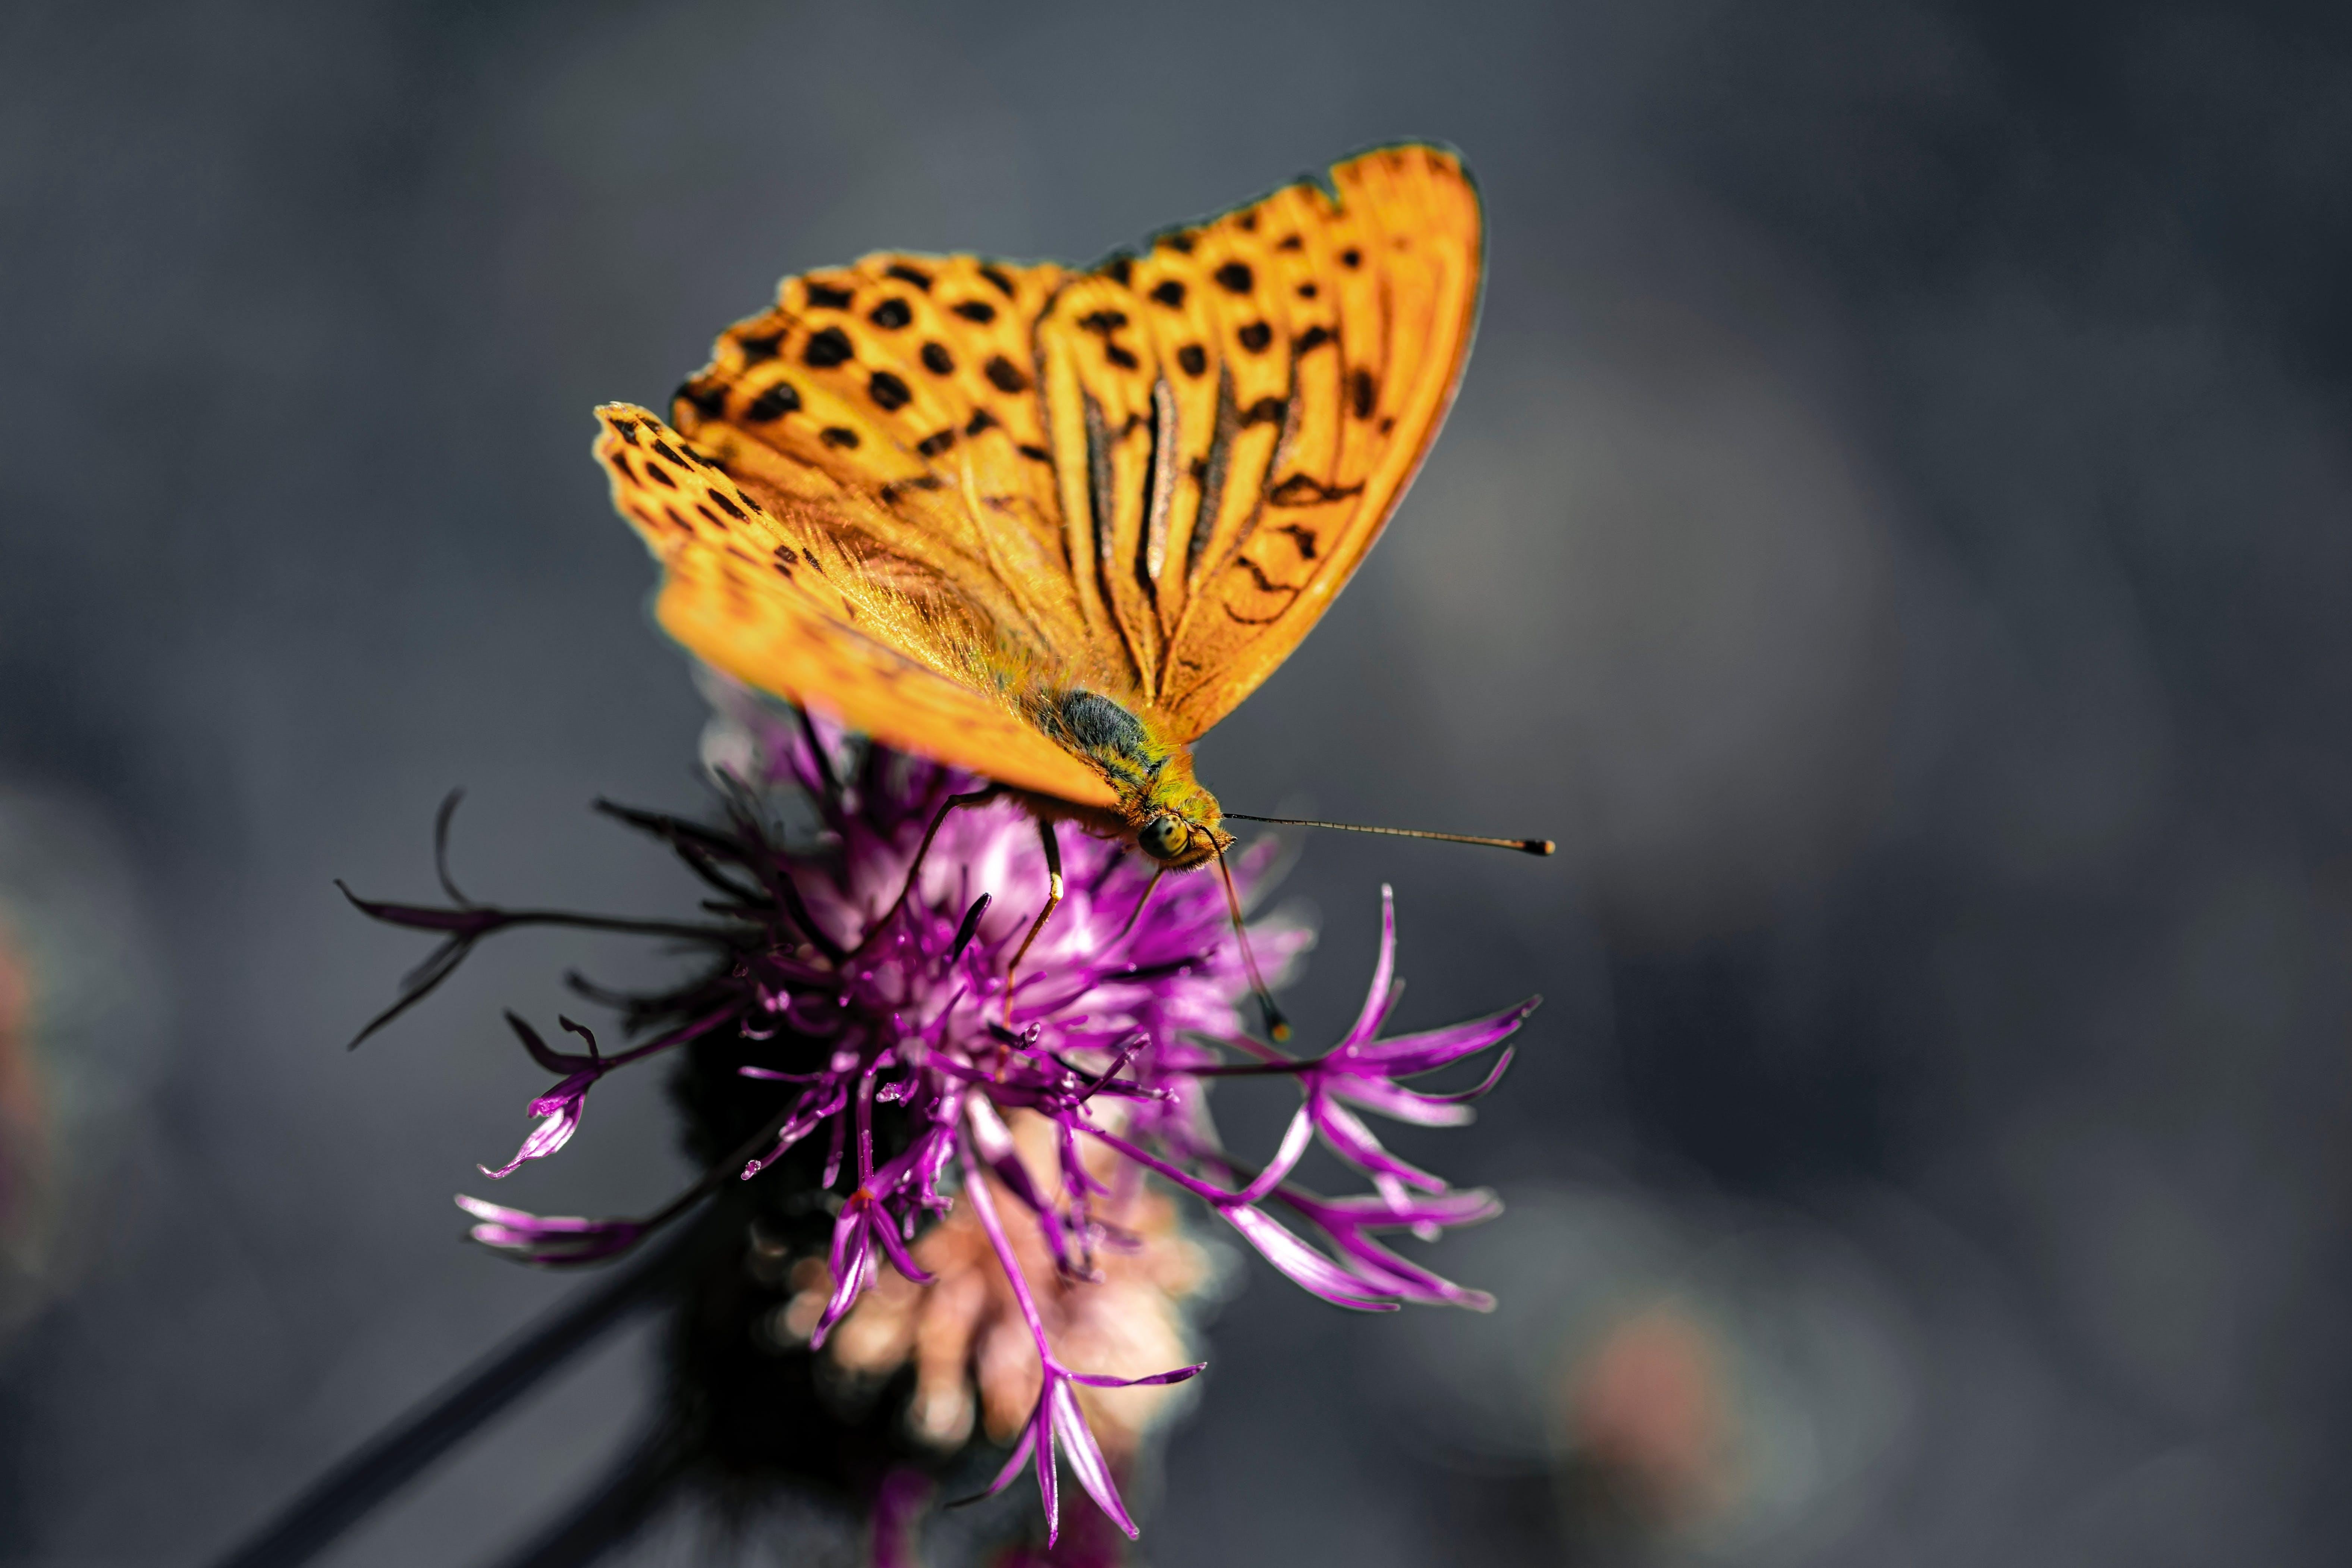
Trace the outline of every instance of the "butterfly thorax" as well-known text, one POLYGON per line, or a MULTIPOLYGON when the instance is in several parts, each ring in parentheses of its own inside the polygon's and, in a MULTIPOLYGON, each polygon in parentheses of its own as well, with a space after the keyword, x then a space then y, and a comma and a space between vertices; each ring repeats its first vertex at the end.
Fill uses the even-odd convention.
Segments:
POLYGON ((1190 869, 1206 863, 1233 841, 1221 828, 1222 811, 1214 797, 1195 780, 1189 749, 1159 734, 1150 721, 1112 698, 1082 689, 1040 694, 1029 703, 1031 720, 1055 742, 1098 771, 1118 796, 1119 826, 1150 858, 1174 869, 1190 869))

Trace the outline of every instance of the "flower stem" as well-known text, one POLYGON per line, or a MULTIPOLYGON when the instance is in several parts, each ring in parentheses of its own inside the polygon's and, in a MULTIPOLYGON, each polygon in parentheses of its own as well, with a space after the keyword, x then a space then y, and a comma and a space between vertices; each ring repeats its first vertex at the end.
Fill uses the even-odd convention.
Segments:
POLYGON ((320 1478, 266 1525, 215 1561, 215 1568, 293 1568, 312 1560, 453 1447, 558 1368, 656 1300, 733 1230, 723 1207, 625 1271, 573 1299, 373 1437, 320 1478))

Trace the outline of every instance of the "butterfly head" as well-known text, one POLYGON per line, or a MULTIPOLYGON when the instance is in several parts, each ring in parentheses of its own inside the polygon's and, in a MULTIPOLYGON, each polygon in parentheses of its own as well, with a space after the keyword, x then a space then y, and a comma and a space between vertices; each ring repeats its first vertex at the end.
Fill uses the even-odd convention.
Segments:
MULTIPOLYGON (((1206 863, 1233 842, 1232 837, 1216 827, 1188 819, 1173 811, 1161 811, 1146 818, 1136 828, 1136 841, 1146 856, 1171 869, 1190 869, 1206 863)), ((1210 821, 1217 820, 1212 805, 1210 821)))
POLYGON ((1123 805, 1138 847, 1150 859, 1171 870, 1193 869, 1209 863, 1235 841, 1222 827, 1223 812, 1215 797, 1193 778, 1189 753, 1180 747, 1167 747, 1155 758, 1149 777, 1136 781, 1123 805))

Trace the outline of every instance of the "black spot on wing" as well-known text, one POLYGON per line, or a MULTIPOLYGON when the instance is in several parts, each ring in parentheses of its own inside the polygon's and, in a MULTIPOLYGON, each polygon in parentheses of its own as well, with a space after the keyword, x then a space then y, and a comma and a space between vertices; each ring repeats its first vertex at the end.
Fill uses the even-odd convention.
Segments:
POLYGON ((1002 392, 1016 395, 1029 390, 1031 384, 1029 376, 1003 354, 992 356, 983 368, 988 380, 1002 392))
POLYGON ((753 422, 765 423, 799 409, 803 405, 797 390, 790 382, 779 381, 769 387, 750 403, 744 411, 745 417, 753 422))
POLYGON ((973 300, 960 302, 950 307, 952 313, 966 320, 981 324, 985 324, 993 321, 997 313, 995 306, 984 300, 973 300))
POLYGON ((919 356, 926 369, 936 374, 945 375, 952 374, 955 368, 955 361, 947 347, 936 342, 928 342, 922 347, 919 356))
POLYGON ((780 331, 766 333, 744 335, 736 340, 746 365, 761 363, 777 356, 782 334, 780 331))
POLYGON ((1254 353, 1264 352, 1272 341, 1272 331, 1268 323, 1261 321, 1248 323, 1241 328, 1238 334, 1239 340, 1245 350, 1254 353))
POLYGON ((1015 289, 1010 279, 1001 270, 993 267, 984 266, 978 269, 981 275, 1008 299, 1015 298, 1016 294, 1015 289))
POLYGON ((1359 367, 1352 372, 1349 380, 1350 404, 1352 411, 1359 419, 1369 418, 1377 405, 1378 387, 1376 380, 1368 369, 1359 367))
POLYGON ((873 401, 887 412, 895 412, 911 401, 911 390, 903 379, 889 371, 877 371, 869 377, 868 391, 873 401))
POLYGON ((832 286, 811 279, 805 283, 805 295, 808 305, 814 308, 845 310, 854 302, 854 292, 852 289, 832 286))
POLYGON ((867 318, 875 326, 894 331, 906 327, 912 321, 911 309, 904 299, 890 298, 883 300, 868 312, 867 318))
POLYGON ((1173 279, 1161 281, 1150 290, 1150 297, 1159 303, 1171 309, 1181 308, 1187 291, 1183 283, 1173 279))
POLYGON ((887 276, 912 285, 921 290, 928 291, 931 286, 931 276, 905 263, 895 263, 886 269, 887 276))
MULTIPOLYGON (((1360 484, 1337 487, 1328 486, 1304 473, 1288 476, 1267 491, 1267 500, 1273 506, 1288 508, 1318 505, 1360 494, 1364 487, 1360 484)), ((1310 546, 1303 552, 1311 559, 1314 552, 1310 546)))
POLYGON ((850 339, 838 326, 826 328, 812 335, 803 349, 803 362, 811 367, 822 369, 835 367, 854 357, 855 350, 850 339))
POLYGON ((1207 363, 1205 353, 1202 346, 1196 343, 1188 343, 1179 348, 1177 355, 1179 364, 1188 375, 1196 377, 1205 373, 1207 363))
POLYGON ((1229 261, 1219 267, 1213 275, 1218 284, 1231 293, 1243 294, 1249 292, 1254 284, 1254 274, 1249 266, 1240 261, 1229 261))
POLYGON ((854 449, 860 445, 860 436, 854 430, 840 426, 827 426, 820 431, 820 440, 828 447, 845 449, 854 449))

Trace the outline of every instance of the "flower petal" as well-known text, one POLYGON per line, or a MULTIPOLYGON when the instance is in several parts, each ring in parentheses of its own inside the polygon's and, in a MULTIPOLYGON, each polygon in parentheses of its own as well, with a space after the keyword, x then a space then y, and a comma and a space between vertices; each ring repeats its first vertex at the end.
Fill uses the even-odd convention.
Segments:
POLYGON ((1394 970, 1396 937, 1392 887, 1382 884, 1382 929, 1374 974, 1361 1012, 1338 1049, 1347 1051, 1371 1041, 1394 999, 1391 994, 1394 970))
POLYGON ((1436 1068, 1496 1045, 1518 1029, 1540 1003, 1540 996, 1535 997, 1486 1017, 1390 1039, 1368 1042, 1349 1052, 1351 1067, 1379 1066, 1390 1077, 1408 1077, 1436 1068))
POLYGON ((1445 1182, 1389 1153, 1360 1119, 1326 1094, 1318 1094, 1311 1103, 1318 1129, 1332 1150, 1360 1168, 1433 1192, 1445 1190, 1445 1182))
POLYGON ((1380 1295, 1261 1211, 1250 1206, 1233 1206, 1217 1210, 1276 1268, 1311 1293, 1337 1305, 1362 1310, 1394 1310, 1397 1303, 1380 1295))
POLYGON ((1273 1191, 1296 1165, 1312 1142, 1316 1126, 1307 1106, 1302 1105, 1294 1115, 1274 1159, 1238 1195, 1235 1201, 1243 1205, 1256 1204, 1273 1191))
POLYGON ((1140 1533, 1123 1505, 1109 1468, 1077 1405, 1074 1390, 1065 1376, 1049 1377, 1047 1394, 1053 1426, 1067 1447, 1069 1463, 1078 1480, 1098 1507, 1132 1540, 1140 1533))
POLYGON ((580 1124, 582 1107, 578 1101, 573 1101, 546 1115, 543 1121, 526 1137, 514 1158, 504 1166, 495 1170, 478 1164, 478 1168, 493 1179, 503 1179, 528 1161, 542 1158, 560 1151, 569 1141, 580 1124))

